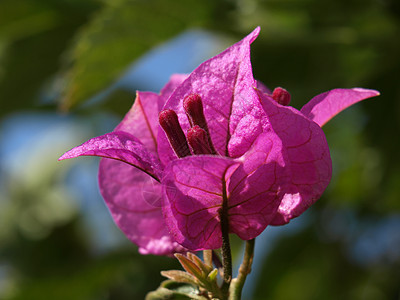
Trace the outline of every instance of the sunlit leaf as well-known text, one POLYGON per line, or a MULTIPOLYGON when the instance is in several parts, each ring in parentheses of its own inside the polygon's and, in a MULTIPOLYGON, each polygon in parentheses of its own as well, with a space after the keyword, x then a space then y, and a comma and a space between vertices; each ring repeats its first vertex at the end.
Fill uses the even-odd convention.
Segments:
POLYGON ((70 52, 66 77, 66 86, 61 105, 65 110, 84 101, 99 92, 117 79, 130 63, 156 45, 172 37, 187 28, 205 25, 212 16, 213 6, 211 1, 181 0, 171 2, 159 0, 144 1, 126 0, 119 0, 107 4, 101 12, 94 17, 89 25, 82 30, 70 52))

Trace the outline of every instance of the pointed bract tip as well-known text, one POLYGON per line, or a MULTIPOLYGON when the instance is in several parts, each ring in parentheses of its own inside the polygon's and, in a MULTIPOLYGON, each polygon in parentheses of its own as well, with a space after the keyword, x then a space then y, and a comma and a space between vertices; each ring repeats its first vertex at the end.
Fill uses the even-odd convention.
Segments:
POLYGON ((66 152, 61 156, 58 159, 58 161, 60 161, 68 159, 74 158, 80 155, 74 155, 74 149, 78 147, 76 147, 66 152))
POLYGON ((378 96, 380 95, 380 92, 376 90, 370 89, 368 89, 356 87, 356 88, 351 89, 358 92, 368 93, 372 95, 371 97, 378 96))
POLYGON ((259 34, 261 29, 260 30, 260 26, 257 26, 245 39, 251 38, 250 39, 249 43, 250 42, 251 43, 257 38, 259 34))

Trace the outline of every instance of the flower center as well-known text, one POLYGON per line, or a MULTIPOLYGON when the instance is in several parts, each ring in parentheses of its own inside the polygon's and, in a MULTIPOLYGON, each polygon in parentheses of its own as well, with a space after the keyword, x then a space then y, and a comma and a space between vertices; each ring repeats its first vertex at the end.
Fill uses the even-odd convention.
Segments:
POLYGON ((172 109, 163 110, 159 115, 159 122, 161 126, 166 134, 170 144, 175 153, 179 157, 184 157, 192 154, 196 155, 205 154, 217 154, 212 142, 211 139, 207 123, 204 114, 202 100, 198 94, 190 94, 183 99, 183 107, 185 111, 191 127, 188 131, 186 137, 179 123, 176 113, 172 109))

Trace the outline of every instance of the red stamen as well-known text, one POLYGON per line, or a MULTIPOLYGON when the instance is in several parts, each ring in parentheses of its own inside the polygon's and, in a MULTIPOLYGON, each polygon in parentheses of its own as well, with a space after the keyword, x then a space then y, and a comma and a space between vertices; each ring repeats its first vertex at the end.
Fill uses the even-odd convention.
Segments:
POLYGON ((205 131, 206 135, 208 139, 208 144, 211 150, 211 154, 215 154, 217 153, 213 145, 208 127, 204 114, 202 101, 201 97, 197 94, 190 94, 184 98, 183 102, 183 106, 187 116, 190 124, 192 128, 197 125, 198 126, 205 131))
POLYGON ((276 87, 278 88, 275 88, 272 94, 272 98, 277 102, 282 105, 285 106, 289 105, 291 98, 291 97, 290 93, 286 90, 280 87, 276 87))
POLYGON ((199 125, 203 129, 207 126, 203 110, 202 100, 200 96, 197 94, 191 94, 187 96, 186 96, 183 101, 183 106, 189 120, 191 127, 195 125, 199 125))
POLYGON ((201 126, 196 125, 187 131, 187 138, 189 145, 192 150, 192 153, 196 155, 205 154, 213 154, 210 146, 208 142, 208 136, 205 130, 200 127, 201 126))
POLYGON ((175 112, 170 109, 162 111, 159 115, 159 122, 167 136, 172 148, 178 157, 184 157, 190 155, 190 150, 184 133, 179 123, 178 118, 175 112))

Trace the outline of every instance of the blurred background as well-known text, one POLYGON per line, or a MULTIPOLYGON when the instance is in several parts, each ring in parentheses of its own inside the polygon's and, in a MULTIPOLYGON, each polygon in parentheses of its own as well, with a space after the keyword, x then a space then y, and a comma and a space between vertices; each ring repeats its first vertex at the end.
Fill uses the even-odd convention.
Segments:
MULTIPOLYGON (((98 158, 85 158, 60 162, 56 159, 66 151, 91 137, 111 131, 132 105, 136 90, 159 91, 172 73, 189 73, 199 64, 245 36, 257 26, 261 26, 261 34, 252 47, 253 74, 271 88, 281 86, 292 92, 292 106, 299 108, 314 96, 332 88, 364 87, 380 90, 381 96, 358 104, 342 113, 324 127, 330 147, 334 168, 333 179, 323 197, 305 214, 284 227, 269 227, 256 241, 256 260, 243 299, 305 300, 316 299, 400 299, 400 91, 400 2, 396 0, 163 0, 0 0, 0 299, 143 299, 148 292, 157 288, 161 280, 160 271, 179 267, 172 258, 138 255, 137 247, 129 242, 113 223, 98 191, 97 182, 98 158)), ((241 243, 234 238, 234 256, 240 260, 241 243)))

